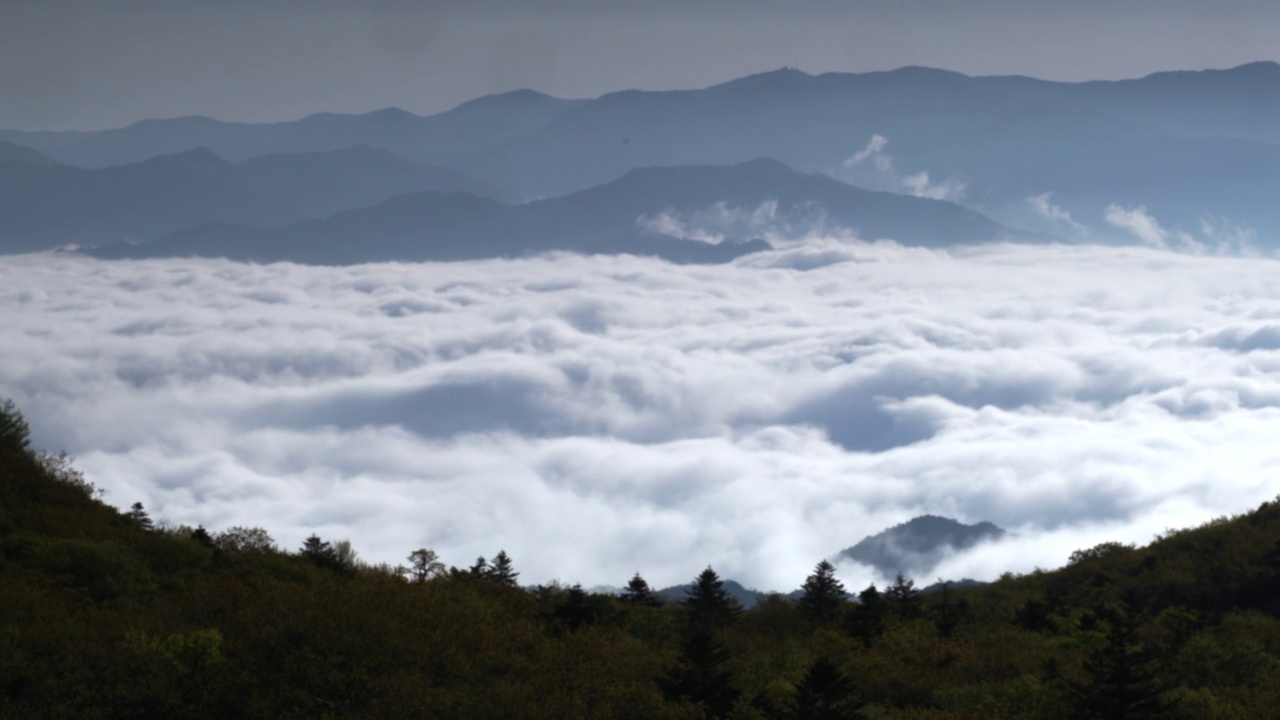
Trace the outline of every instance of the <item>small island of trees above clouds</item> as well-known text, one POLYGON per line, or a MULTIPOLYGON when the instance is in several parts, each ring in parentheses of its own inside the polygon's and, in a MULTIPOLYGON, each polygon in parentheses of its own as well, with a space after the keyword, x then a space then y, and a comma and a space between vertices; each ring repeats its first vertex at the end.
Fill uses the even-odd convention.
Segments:
POLYGON ((267 528, 186 528, 151 517, 141 504, 115 509, 66 456, 35 450, 20 410, 8 401, 0 408, 0 718, 177 718, 1198 718, 1273 717, 1280 704, 1280 502, 1189 529, 1169 530, 1144 548, 1111 542, 1077 551, 1066 566, 966 588, 943 584, 924 594, 905 573, 884 587, 846 588, 830 562, 820 559, 794 596, 765 595, 751 608, 736 600, 710 564, 675 598, 667 599, 633 568, 618 568, 620 593, 593 593, 575 585, 520 586, 519 556, 502 550, 467 566, 449 566, 429 548, 409 549, 401 566, 364 563, 350 543, 313 536, 293 550, 278 547, 267 528))

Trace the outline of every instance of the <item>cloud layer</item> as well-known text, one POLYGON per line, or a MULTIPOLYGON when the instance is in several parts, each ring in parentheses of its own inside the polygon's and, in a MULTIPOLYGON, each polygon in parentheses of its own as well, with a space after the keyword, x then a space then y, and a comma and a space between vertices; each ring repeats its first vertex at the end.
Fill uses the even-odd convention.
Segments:
MULTIPOLYGON (((984 577, 1063 563, 1070 551, 1106 540, 1145 542, 1157 532, 1244 510, 1278 493, 1274 430, 1280 418, 1280 264, 1270 260, 1188 256, 1144 248, 982 246, 946 252, 818 238, 716 267, 680 267, 645 258, 560 256, 520 260, 331 268, 183 260, 109 263, 52 255, 0 258, 0 316, 7 318, 0 392, 19 401, 41 446, 69 451, 118 506, 142 500, 156 517, 209 527, 264 525, 287 547, 314 531, 329 539, 349 538, 365 559, 399 561, 416 547, 431 547, 456 566, 506 548, 527 580, 622 585, 637 569, 657 585, 685 582, 710 562, 723 574, 762 588, 793 589, 818 561, 866 536, 925 512, 995 522, 1020 534, 1015 542, 980 548, 937 569, 938 574, 984 577)), ((844 577, 858 588, 873 578, 867 568, 844 566, 844 577)))

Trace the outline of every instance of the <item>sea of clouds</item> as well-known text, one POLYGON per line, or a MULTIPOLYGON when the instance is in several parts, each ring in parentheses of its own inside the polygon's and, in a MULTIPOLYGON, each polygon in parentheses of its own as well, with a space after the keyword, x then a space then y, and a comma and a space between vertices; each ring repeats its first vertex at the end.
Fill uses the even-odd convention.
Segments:
MULTIPOLYGON (((76 455, 76 464, 121 508, 141 500, 156 518, 219 530, 235 525, 264 526, 287 548, 314 532, 331 541, 347 537, 365 560, 399 562, 415 547, 432 547, 449 564, 463 566, 505 548, 526 581, 621 585, 637 570, 659 586, 687 581, 707 565, 750 586, 787 591, 798 586, 818 560, 921 513, 995 522, 1018 536, 956 557, 933 570, 934 576, 983 578, 1064 564, 1071 551, 1109 540, 1144 543, 1162 531, 1245 510, 1280 493, 1280 261, 1197 256, 1139 247, 990 245, 942 251, 818 238, 720 266, 678 266, 651 259, 562 255, 465 263, 385 264, 335 268, 193 260, 105 262, 58 253, 0 258, 0 394, 17 400, 40 446, 76 455)), ((856 589, 877 578, 869 568, 845 563, 841 576, 856 589)))

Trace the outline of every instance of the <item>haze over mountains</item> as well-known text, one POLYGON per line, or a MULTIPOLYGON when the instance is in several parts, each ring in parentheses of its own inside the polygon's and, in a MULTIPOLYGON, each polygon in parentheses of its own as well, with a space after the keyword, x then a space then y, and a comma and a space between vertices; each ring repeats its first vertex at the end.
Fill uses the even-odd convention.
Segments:
POLYGON ((857 228, 871 237, 894 237, 907 244, 930 246, 1020 237, 977 213, 948 202, 859 189, 820 175, 802 175, 772 160, 759 160, 730 167, 681 167, 636 169, 609 184, 563 197, 508 206, 467 193, 429 193, 396 197, 373 207, 339 213, 323 221, 308 221, 273 230, 211 224, 142 245, 111 245, 94 252, 99 257, 201 256, 260 261, 288 260, 324 264, 396 260, 464 260, 564 250, 589 253, 653 255, 680 262, 721 262, 771 246, 752 235, 720 237, 709 243, 687 235, 691 233, 758 231, 763 228, 831 226, 857 228))
MULTIPOLYGON (((527 90, 481 98, 426 118, 392 108, 361 115, 315 114, 294 122, 244 125, 197 117, 145 121, 113 131, 55 133, 0 131, 0 251, 22 252, 64 245, 165 241, 149 250, 111 250, 114 255, 190 254, 319 262, 472 257, 549 249, 653 253, 674 258, 728 259, 748 250, 667 249, 643 221, 671 210, 706 217, 717 204, 746 213, 775 198, 789 210, 809 202, 857 236, 933 245, 1048 234, 1067 239, 1135 239, 1152 244, 1213 246, 1240 239, 1266 246, 1280 229, 1272 201, 1280 184, 1280 64, 1254 63, 1229 70, 1161 73, 1128 81, 1060 83, 1021 77, 975 77, 918 67, 875 73, 810 75, 786 68, 694 91, 616 92, 591 100, 562 100, 527 90), (817 172, 868 189, 958 203, 972 212, 959 232, 945 232, 939 206, 884 200, 870 216, 866 198, 814 180, 803 186, 788 173, 775 172, 777 187, 760 187, 756 158, 770 158, 804 175, 817 172), (721 195, 699 194, 700 208, 660 192, 615 203, 634 169, 660 167, 698 168, 683 181, 697 187, 712 166, 743 176, 719 185, 721 195), (551 243, 544 234, 572 226, 608 230, 592 247, 568 239, 551 243), (471 217, 455 247, 441 249, 441 214, 471 217), (476 198, 513 203, 560 197, 564 202, 513 209, 487 205, 476 198), (395 197, 427 191, 468 192, 474 199, 423 196, 379 206, 395 197), (374 231, 368 254, 336 232, 374 231), (606 210, 586 207, 588 199, 636 215, 605 218, 606 210), (538 225, 523 244, 510 230, 529 220, 538 225), (637 234, 649 236, 655 245, 635 246, 637 234), (936 233, 927 242, 912 230, 936 233), (365 208, 360 216, 334 214, 365 208)), ((785 229, 777 217, 769 219, 741 242, 785 229)))

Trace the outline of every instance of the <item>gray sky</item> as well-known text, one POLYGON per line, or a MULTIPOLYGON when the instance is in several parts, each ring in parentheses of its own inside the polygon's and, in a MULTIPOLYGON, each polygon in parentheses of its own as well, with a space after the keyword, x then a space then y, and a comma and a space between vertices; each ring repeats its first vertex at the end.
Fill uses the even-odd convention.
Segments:
POLYGON ((143 118, 199 114, 234 120, 261 121, 292 119, 320 110, 359 112, 392 105, 428 115, 480 95, 528 87, 564 97, 585 97, 625 88, 663 89, 697 87, 783 66, 795 66, 807 72, 880 70, 918 63, 976 74, 1023 74, 1062 80, 1133 77, 1160 70, 1224 67, 1276 57, 1280 41, 1280 10, 1257 0, 1161 0, 1030 2, 1023 0, 946 1, 942 0, 794 0, 788 3, 651 0, 642 3, 575 0, 425 0, 226 0, 218 4, 185 0, 5 0, 0 5, 0 127, 27 129, 91 129, 118 126, 143 118))

